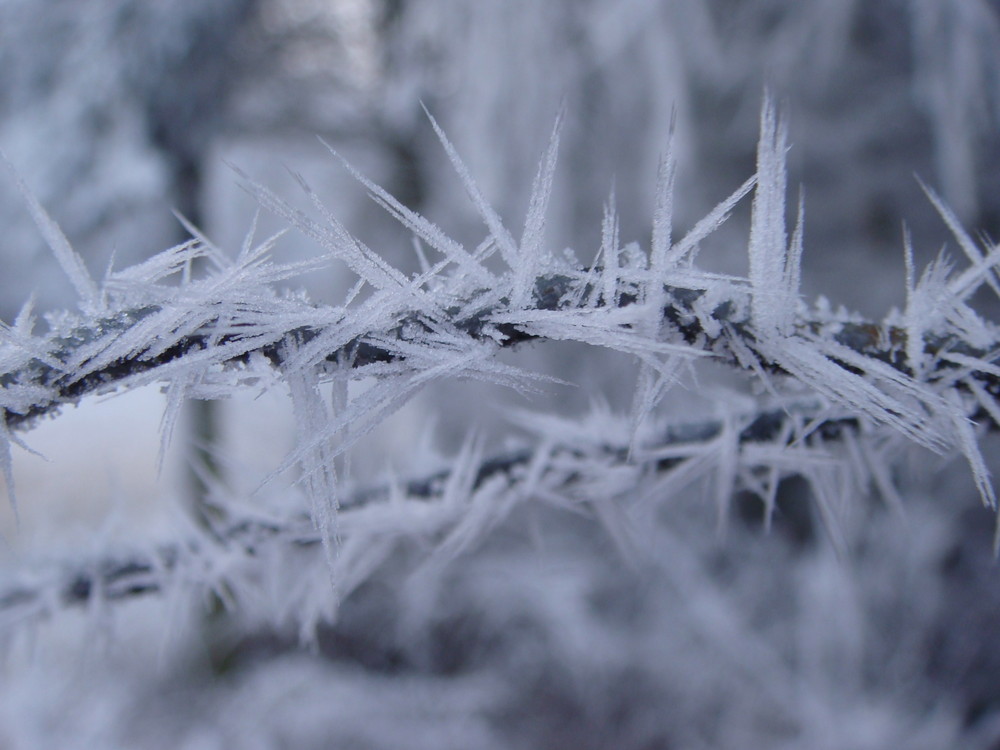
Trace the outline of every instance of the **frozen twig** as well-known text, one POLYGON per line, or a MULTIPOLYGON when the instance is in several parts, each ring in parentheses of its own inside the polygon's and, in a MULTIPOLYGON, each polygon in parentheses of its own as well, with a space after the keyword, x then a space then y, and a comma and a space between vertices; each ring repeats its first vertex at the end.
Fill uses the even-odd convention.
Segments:
MULTIPOLYGON (((211 588, 215 560, 233 555, 252 561, 266 547, 285 545, 298 548, 320 547, 324 531, 316 528, 308 512, 279 520, 259 516, 246 517, 181 543, 159 545, 150 549, 69 562, 0 588, 0 623, 46 618, 61 609, 84 606, 97 599, 110 602, 164 593, 175 581, 185 579, 184 571, 198 571, 192 578, 211 588)), ((597 441, 579 437, 575 444, 550 445, 543 454, 528 447, 479 460, 470 470, 470 495, 490 485, 502 487, 504 492, 524 499, 532 487, 545 496, 557 494, 583 504, 599 499, 587 496, 588 479, 598 465, 609 471, 627 469, 650 476, 669 473, 698 460, 727 430, 727 420, 712 420, 659 427, 644 441, 639 452, 631 451, 628 441, 597 441)), ((747 477, 762 473, 752 457, 752 446, 786 448, 794 443, 817 447, 838 442, 848 432, 857 437, 861 426, 850 416, 821 416, 829 411, 814 402, 795 402, 742 417, 735 443, 744 454, 747 477)), ((448 469, 395 485, 353 490, 341 502, 341 523, 349 530, 352 516, 390 504, 449 505, 445 495, 456 469, 448 469)), ((441 524, 455 527, 462 517, 446 513, 441 524)), ((755 481, 748 488, 759 491, 761 485, 755 481)))
MULTIPOLYGON (((85 396, 156 379, 156 369, 198 355, 204 369, 220 365, 238 369, 257 357, 280 368, 292 343, 300 347, 321 337, 326 327, 306 325, 261 336, 256 315, 248 315, 248 320, 212 318, 207 311, 204 324, 177 337, 167 346, 140 348, 79 375, 80 354, 99 343, 101 352, 112 347, 116 339, 129 337, 140 323, 163 310, 154 305, 134 308, 35 342, 36 351, 45 352, 0 375, 2 388, 44 394, 24 408, 4 406, 1 412, 9 428, 25 429, 36 419, 85 396)), ((723 300, 708 311, 699 308, 704 290, 664 287, 661 336, 667 343, 684 344, 737 366, 748 367, 744 354, 754 353, 753 367, 775 374, 786 372, 781 363, 760 352, 754 329, 733 300, 723 300)), ((905 327, 853 319, 836 320, 800 317, 790 335, 812 340, 822 336, 865 359, 880 362, 909 377, 915 373, 909 353, 913 350, 905 327)), ((967 391, 970 380, 995 400, 1000 392, 1000 368, 991 364, 997 353, 968 343, 957 335, 926 335, 918 350, 933 366, 922 375, 925 382, 945 382, 967 391)), ((354 368, 405 361, 407 341, 432 330, 426 316, 420 312, 399 315, 389 329, 358 334, 320 358, 331 364, 347 362, 354 368)), ((547 337, 529 325, 494 321, 505 314, 507 301, 503 298, 491 306, 467 315, 463 303, 448 307, 450 328, 472 342, 494 345, 497 349, 547 337)), ((574 310, 573 300, 587 300, 594 292, 589 269, 541 276, 535 280, 533 297, 522 313, 574 310)), ((595 306, 575 306, 590 317, 635 305, 642 289, 625 287, 610 304, 602 296, 595 306)), ((996 430, 998 423, 986 409, 978 409, 975 416, 996 430)), ((831 358, 847 372, 859 373, 857 365, 831 358)), ((316 307, 317 318, 329 318, 328 311, 316 307)), ((336 329, 339 320, 325 326, 336 329)), ((173 373, 165 369, 164 380, 173 373)))

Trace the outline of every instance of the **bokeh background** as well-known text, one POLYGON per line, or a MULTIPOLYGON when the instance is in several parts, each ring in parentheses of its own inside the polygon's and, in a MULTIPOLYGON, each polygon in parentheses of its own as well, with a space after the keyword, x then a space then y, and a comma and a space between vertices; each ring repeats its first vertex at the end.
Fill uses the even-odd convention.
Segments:
MULTIPOLYGON (((918 265, 934 258, 950 238, 918 180, 938 191, 974 236, 1000 238, 1000 4, 993 0, 760 0, 171 0, 0 0, 0 147, 97 275, 141 260, 188 237, 172 208, 223 248, 237 251, 255 213, 231 166, 306 208, 290 172, 301 173, 351 231, 403 269, 417 268, 410 241, 316 138, 321 137, 364 173, 464 242, 476 244, 485 233, 430 126, 424 107, 442 124, 490 202, 519 230, 534 173, 558 111, 567 113, 546 240, 588 262, 599 245, 601 212, 613 185, 624 241, 649 242, 657 164, 674 121, 678 163, 677 226, 685 231, 753 172, 759 110, 765 89, 773 93, 790 125, 789 185, 806 199, 805 292, 875 317, 904 301, 902 226, 912 231, 918 265)), ((542 561, 517 546, 486 548, 457 568, 434 569, 414 584, 403 558, 372 576, 315 653, 297 649, 294 628, 211 622, 186 614, 164 627, 161 602, 38 625, 35 646, 18 645, 0 685, 0 747, 803 747, 999 747, 1000 651, 992 644, 1000 616, 1000 587, 990 549, 993 517, 980 509, 963 470, 918 455, 925 470, 898 473, 909 514, 900 520, 863 496, 850 560, 835 558, 815 530, 764 535, 751 521, 720 539, 697 498, 679 499, 658 557, 630 568, 587 523, 548 520, 553 541, 542 561)), ((21 528, 6 510, 7 568, 20 569, 31 556, 90 553, 176 528, 192 490, 190 443, 206 439, 193 415, 157 473, 161 395, 154 389, 84 405, 31 432, 28 443, 48 458, 17 454, 21 528)), ((447 454, 475 426, 496 446, 506 439, 500 394, 453 383, 422 395, 360 453, 356 471, 419 473, 428 448, 447 454)), ((291 411, 278 394, 219 404, 211 417, 214 470, 236 492, 251 490, 292 445, 291 411)), ((30 296, 39 314, 76 305, 9 175, 0 180, 0 319, 10 323, 30 296)), ((619 361, 581 348, 519 354, 521 363, 571 378, 579 387, 547 392, 542 408, 577 415, 595 398, 626 408, 635 378, 619 361)), ((745 274, 748 206, 742 207, 699 256, 711 268, 745 274)), ((313 299, 335 303, 354 281, 334 268, 301 279, 313 299)), ((292 232, 275 251, 284 259, 312 257, 319 249, 292 232)), ((708 406, 711 395, 689 395, 686 416, 708 406)), ((282 226, 278 218, 261 216, 261 237, 282 226)), ((705 374, 713 388, 729 376, 705 374)))

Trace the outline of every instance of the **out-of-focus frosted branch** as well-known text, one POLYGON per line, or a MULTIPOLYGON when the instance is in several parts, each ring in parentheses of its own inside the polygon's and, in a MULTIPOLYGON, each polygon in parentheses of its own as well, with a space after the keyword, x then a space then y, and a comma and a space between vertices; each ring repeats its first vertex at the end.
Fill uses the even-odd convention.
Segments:
MULTIPOLYGON (((467 474, 466 484, 470 497, 490 484, 524 500, 536 492, 544 496, 560 494, 582 504, 599 499, 587 496, 587 486, 597 467, 602 471, 630 469, 638 476, 665 475, 700 457, 731 428, 732 418, 661 426, 636 449, 624 441, 598 441, 582 438, 575 443, 512 451, 394 485, 357 489, 341 500, 341 523, 350 530, 352 516, 392 503, 397 508, 406 503, 449 505, 449 487, 459 473, 467 474)), ((211 588, 218 577, 213 561, 233 554, 249 560, 259 555, 265 547, 282 546, 311 549, 321 544, 322 535, 306 512, 277 521, 263 516, 247 517, 181 543, 159 545, 150 549, 71 562, 33 579, 0 587, 0 622, 14 623, 48 617, 63 609, 86 605, 95 600, 111 602, 160 594, 180 580, 211 588)), ((825 412, 816 402, 792 402, 781 407, 735 417, 741 424, 731 438, 743 456, 748 477, 764 469, 751 455, 752 446, 786 448, 794 442, 821 447, 859 433, 860 423, 851 416, 822 417, 825 412)), ((462 514, 444 513, 438 523, 444 531, 459 525, 462 514)), ((696 462, 705 470, 712 470, 711 462, 696 462)), ((428 533, 427 527, 412 533, 428 533)))

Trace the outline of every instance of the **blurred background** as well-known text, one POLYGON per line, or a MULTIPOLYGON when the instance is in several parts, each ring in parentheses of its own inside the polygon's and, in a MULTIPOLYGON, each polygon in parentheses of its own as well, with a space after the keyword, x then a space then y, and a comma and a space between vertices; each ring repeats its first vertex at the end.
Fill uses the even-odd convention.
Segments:
MULTIPOLYGON (((804 292, 877 318, 904 299, 901 231, 911 229, 919 266, 934 258, 950 238, 916 177, 940 193, 974 236, 1000 238, 1000 3, 995 0, 813 0, 544 0, 0 0, 0 147, 96 274, 137 262, 188 237, 172 208, 226 250, 237 251, 256 210, 230 165, 308 210, 290 172, 301 173, 349 230, 403 269, 417 268, 409 236, 380 210, 316 137, 322 138, 368 176, 463 242, 476 245, 485 233, 428 122, 423 106, 442 124, 489 200, 514 230, 520 230, 534 173, 560 107, 567 113, 546 241, 589 262, 599 245, 601 211, 614 185, 623 242, 649 240, 657 163, 675 119, 678 165, 677 228, 684 232, 753 172, 762 94, 772 91, 790 124, 789 190, 804 193, 806 224, 804 292)), ((830 704, 803 710, 789 726, 760 728, 742 688, 708 707, 715 685, 737 678, 719 666, 715 644, 729 632, 707 633, 682 669, 675 646, 652 660, 664 673, 651 677, 637 656, 595 665, 583 658, 580 675, 537 677, 542 710, 494 695, 478 673, 435 684, 448 715, 434 719, 474 747, 945 747, 959 737, 971 747, 996 747, 1000 653, 991 645, 1000 601, 989 551, 992 516, 978 512, 967 479, 948 476, 914 494, 910 536, 884 545, 861 575, 822 556, 789 562, 793 544, 752 535, 720 553, 710 538, 690 549, 691 560, 728 559, 704 575, 725 605, 744 613, 769 608, 777 581, 814 598, 800 610, 818 623, 827 607, 855 616, 815 649, 854 653, 855 681, 830 704), (880 669, 887 627, 913 639, 905 669, 890 679, 880 669), (619 669, 637 673, 639 696, 613 708, 614 684, 596 677, 619 669), (903 697, 865 712, 865 696, 881 694, 888 679, 903 697), (690 694, 709 696, 688 706, 684 687, 700 669, 711 676, 690 694), (576 685, 593 679, 595 694, 562 696, 560 679, 576 685), (857 734, 827 725, 839 711, 856 719, 857 734), (591 725, 570 719, 595 704, 608 712, 591 725), (737 551, 758 561, 739 574, 727 568, 737 551), (529 722, 510 735, 497 730, 513 718, 529 722), (890 597, 885 589, 897 574, 905 579, 890 597), (713 734, 716 719, 736 734, 713 734), (837 735, 845 744, 815 744, 837 735)), ((191 492, 188 440, 172 448, 162 475, 156 472, 161 395, 152 389, 73 409, 27 436, 48 461, 21 452, 16 469, 24 521, 19 532, 4 515, 10 549, 76 544, 132 535, 137 524, 158 527, 172 514, 157 498, 191 492)), ((240 733, 244 706, 266 711, 286 698, 265 696, 262 672, 234 682, 194 719, 173 676, 157 682, 121 656, 107 661, 106 722, 70 720, 80 737, 118 738, 133 677, 161 700, 159 731, 183 714, 192 723, 184 747, 223 747, 240 733), (211 711, 232 724, 214 730, 211 711)), ((42 242, 11 176, 0 177, 0 319, 10 323, 31 296, 39 313, 75 306, 73 291, 42 242)), ((420 470, 415 449, 433 421, 438 449, 454 449, 474 422, 499 443, 500 415, 477 410, 483 394, 471 386, 450 384, 413 402, 360 460, 358 472, 377 471, 389 462, 406 475, 420 470)), ((234 490, 253 489, 261 475, 240 467, 276 465, 292 445, 291 417, 280 395, 219 405, 211 417, 213 452, 234 490)), ((309 728, 258 746, 449 747, 400 681, 391 683, 385 704, 401 735, 352 728, 355 744, 321 744, 331 724, 278 708, 274 726, 309 728)), ((626 408, 634 381, 613 359, 575 348, 523 354, 538 369, 571 376, 581 387, 547 395, 546 409, 576 414, 596 396, 626 408)), ((35 702, 52 676, 39 666, 35 677, 3 689, 0 706, 0 747, 29 747, 27 738, 44 735, 49 716, 35 702)), ((322 685, 322 701, 375 690, 362 659, 337 683, 317 662, 270 664, 295 685, 322 685)), ((745 275, 748 202, 707 244, 700 258, 709 267, 745 275)), ((334 268, 302 279, 314 300, 336 303, 355 280, 334 268)), ((282 259, 313 257, 320 248, 292 232, 276 251, 282 259)), ((630 582, 640 600, 642 587, 625 573, 600 569, 593 576, 630 582)), ((749 614, 737 637, 764 640, 749 614)), ((80 696, 68 687, 52 705, 74 707, 80 696)), ((281 227, 281 220, 262 215, 259 237, 281 227)), ((871 525, 902 536, 901 527, 880 516, 871 525)), ((553 624, 531 609, 527 629, 553 624)), ((775 681, 802 678, 797 664, 775 681)), ((468 608, 487 606, 468 593, 468 608)), ((572 673, 573 656, 557 664, 572 673)))

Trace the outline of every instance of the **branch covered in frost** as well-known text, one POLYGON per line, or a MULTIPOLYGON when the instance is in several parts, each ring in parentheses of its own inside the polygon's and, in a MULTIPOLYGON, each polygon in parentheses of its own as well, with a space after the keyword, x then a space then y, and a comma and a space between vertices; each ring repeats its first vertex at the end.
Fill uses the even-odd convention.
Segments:
MULTIPOLYGON (((594 418, 590 424, 524 415, 525 426, 538 432, 539 446, 484 458, 468 445, 451 468, 402 483, 353 491, 342 500, 340 523, 345 542, 338 561, 343 575, 352 565, 351 555, 372 547, 371 538, 433 537, 444 540, 441 548, 454 554, 466 548, 518 504, 532 498, 557 504, 598 507, 607 515, 609 499, 620 506, 612 512, 627 515, 644 500, 633 492, 644 476, 650 494, 664 496, 669 488, 689 484, 718 470, 720 463, 731 463, 730 482, 724 492, 746 489, 760 496, 768 525, 773 513, 778 482, 790 475, 803 475, 817 486, 819 503, 824 502, 823 474, 832 460, 827 448, 844 440, 873 439, 852 416, 829 416, 829 409, 814 402, 793 402, 774 408, 695 423, 655 426, 633 447, 624 421, 594 418), (774 462, 780 453, 788 454, 783 462, 774 462)), ((180 543, 53 567, 37 566, 19 582, 0 586, 0 622, 15 623, 47 617, 64 608, 162 594, 181 581, 201 587, 224 587, 237 593, 242 585, 234 571, 261 558, 274 559, 266 552, 276 547, 307 549, 321 545, 322 535, 307 513, 276 520, 257 513, 180 543)), ((882 484, 867 465, 856 462, 850 466, 858 482, 882 484)), ((835 525, 835 518, 820 508, 824 520, 835 525)), ((837 529, 829 528, 836 543, 837 529)))
MULTIPOLYGON (((222 365, 237 369, 259 358, 280 369, 288 353, 338 327, 338 321, 322 326, 306 325, 262 337, 259 327, 260 314, 252 311, 244 321, 235 316, 210 318, 190 332, 176 331, 166 345, 162 331, 157 340, 110 358, 120 341, 133 341, 143 323, 167 311, 163 307, 145 305, 33 342, 32 350, 40 352, 15 369, 0 373, 0 382, 11 405, 4 404, 2 414, 9 428, 25 428, 36 418, 88 395, 156 378, 158 368, 190 358, 203 362, 202 367, 222 365), (23 393, 41 395, 22 407, 9 397, 23 393)), ((775 374, 786 372, 780 363, 759 352, 753 328, 730 299, 704 309, 705 290, 663 287, 662 340, 686 344, 738 366, 745 365, 775 374)), ((796 321, 791 335, 832 341, 854 355, 889 365, 903 375, 915 374, 905 327, 850 318, 816 318, 796 321)), ((971 345, 954 334, 925 336, 919 350, 922 358, 934 364, 922 374, 927 382, 943 381, 969 391, 970 381, 994 398, 1000 393, 1000 367, 990 364, 994 352, 971 345)), ((610 305, 603 297, 588 305, 584 302, 595 295, 595 285, 589 280, 595 271, 581 269, 575 273, 544 274, 535 280, 533 298, 520 314, 579 311, 591 317, 635 305, 643 291, 635 286, 618 291, 610 305)), ((432 325, 421 312, 399 316, 387 330, 362 333, 322 355, 321 359, 333 365, 344 362, 355 368, 405 361, 407 341, 432 333, 432 325)), ((508 300, 501 298, 495 305, 467 314, 467 305, 449 306, 450 328, 472 342, 501 348, 547 337, 532 326, 500 321, 508 310, 508 300)), ((862 372, 851 357, 833 358, 846 372, 862 372)), ((993 429, 998 428, 997 414, 981 409, 976 414, 993 429)), ((329 318, 329 311, 315 307, 315 318, 329 318)), ((163 370, 165 380, 172 371, 163 370)))

